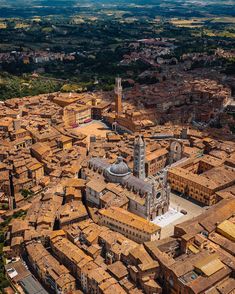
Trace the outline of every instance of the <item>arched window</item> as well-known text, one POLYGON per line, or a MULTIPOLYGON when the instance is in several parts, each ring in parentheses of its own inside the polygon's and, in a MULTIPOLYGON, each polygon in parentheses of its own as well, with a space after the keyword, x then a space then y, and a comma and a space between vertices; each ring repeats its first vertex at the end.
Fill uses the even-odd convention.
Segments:
POLYGON ((156 196, 157 200, 158 199, 161 197, 161 193, 159 191, 156 196))
POLYGON ((172 287, 174 286, 174 280, 172 274, 169 278, 169 282, 172 287))

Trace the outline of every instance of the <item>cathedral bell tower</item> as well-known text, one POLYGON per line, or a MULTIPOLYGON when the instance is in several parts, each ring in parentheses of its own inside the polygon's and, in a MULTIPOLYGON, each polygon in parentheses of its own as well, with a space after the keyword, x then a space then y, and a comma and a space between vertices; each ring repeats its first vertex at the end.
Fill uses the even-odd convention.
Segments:
POLYGON ((141 136, 137 136, 134 142, 134 165, 133 172, 134 176, 135 176, 143 180, 145 179, 145 143, 141 136))
POLYGON ((121 78, 117 77, 119 78, 116 78, 115 83, 115 109, 116 115, 117 117, 121 115, 122 111, 122 82, 121 78))

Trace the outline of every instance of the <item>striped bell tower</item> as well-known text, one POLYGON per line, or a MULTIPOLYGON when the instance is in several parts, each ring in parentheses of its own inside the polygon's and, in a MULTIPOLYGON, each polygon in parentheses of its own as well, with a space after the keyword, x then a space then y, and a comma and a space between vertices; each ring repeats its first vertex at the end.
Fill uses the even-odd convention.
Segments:
POLYGON ((135 176, 143 180, 145 179, 145 143, 142 137, 140 136, 139 136, 135 138, 134 145, 134 165, 133 172, 134 176, 135 176))

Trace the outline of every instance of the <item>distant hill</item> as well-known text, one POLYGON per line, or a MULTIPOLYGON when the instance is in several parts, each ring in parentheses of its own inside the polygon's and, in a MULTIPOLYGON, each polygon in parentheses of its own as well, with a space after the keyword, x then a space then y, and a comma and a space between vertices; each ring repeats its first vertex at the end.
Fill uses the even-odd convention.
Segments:
POLYGON ((132 8, 132 13, 135 14, 135 13, 145 15, 171 17, 192 17, 225 16, 235 16, 235 6, 231 0, 0 0, 0 17, 31 17, 37 15, 41 16, 54 15, 60 15, 69 16, 88 9, 91 14, 97 10, 114 9, 126 11, 132 8))

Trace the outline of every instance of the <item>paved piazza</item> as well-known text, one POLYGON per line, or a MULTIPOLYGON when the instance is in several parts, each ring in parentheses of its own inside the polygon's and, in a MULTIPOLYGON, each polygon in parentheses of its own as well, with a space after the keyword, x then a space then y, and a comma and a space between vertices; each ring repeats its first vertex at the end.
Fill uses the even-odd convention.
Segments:
POLYGON ((157 217, 152 221, 153 223, 158 225, 163 228, 169 225, 173 222, 177 220, 183 216, 183 214, 175 209, 175 208, 170 207, 168 211, 163 215, 157 217))
POLYGON ((205 207, 202 207, 196 204, 173 193, 171 193, 170 198, 170 208, 168 212, 164 215, 158 217, 154 219, 154 223, 162 227, 161 235, 161 239, 169 236, 173 234, 174 228, 175 225, 183 222, 199 215, 205 210, 205 207), (187 213, 186 215, 185 215, 180 212, 182 209, 188 212, 187 213))
POLYGON ((100 121, 94 120, 92 122, 85 124, 81 125, 77 128, 75 129, 80 133, 82 133, 88 136, 87 137, 88 143, 91 135, 101 136, 102 137, 106 137, 106 134, 111 131, 107 126, 107 125, 100 121))

